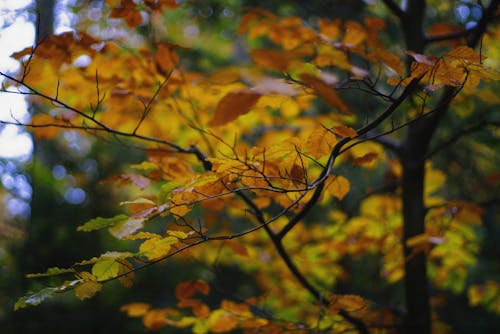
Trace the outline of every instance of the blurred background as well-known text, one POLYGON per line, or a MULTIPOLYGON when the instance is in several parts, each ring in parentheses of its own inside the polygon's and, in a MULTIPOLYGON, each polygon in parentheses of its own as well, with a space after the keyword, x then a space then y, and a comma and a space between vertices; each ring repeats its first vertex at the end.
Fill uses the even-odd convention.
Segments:
MULTIPOLYGON (((12 125, 0 125, 0 330, 1 334, 20 333, 135 333, 144 331, 140 321, 128 318, 118 310, 120 305, 130 302, 144 301, 159 307, 175 303, 172 290, 176 283, 185 279, 210 275, 210 269, 201 264, 172 261, 162 265, 165 269, 150 268, 138 275, 133 289, 125 289, 113 282, 94 298, 81 302, 71 294, 63 294, 38 306, 13 312, 13 304, 27 291, 41 288, 40 282, 26 279, 25 274, 41 272, 52 266, 69 266, 77 260, 91 257, 117 245, 118 241, 103 233, 77 233, 75 227, 92 218, 114 216, 121 195, 98 181, 119 173, 126 165, 142 161, 145 152, 83 136, 75 132, 66 132, 55 138, 41 143, 34 142, 25 129, 12 125)), ((183 55, 183 65, 192 70, 208 72, 218 67, 247 61, 245 49, 236 31, 240 18, 250 6, 263 8, 281 15, 294 15, 309 19, 317 17, 332 17, 356 20, 364 10, 387 16, 382 6, 373 6, 374 1, 351 0, 301 1, 185 0, 179 9, 164 12, 161 18, 165 23, 165 30, 156 33, 166 34, 166 40, 193 48, 183 55)), ((106 39, 129 36, 129 43, 146 43, 151 35, 151 27, 145 23, 132 32, 120 20, 102 19, 103 0, 0 0, 0 71, 14 73, 20 65, 8 56, 13 52, 18 51, 54 33, 76 30, 85 30, 106 39)), ((469 137, 436 158, 433 166, 448 173, 448 194, 449 198, 474 199, 479 192, 491 193, 491 185, 484 183, 481 159, 491 159, 491 154, 500 148, 495 136, 481 135, 469 137), (488 147, 484 151, 476 150, 478 146, 488 147)), ((457 333, 492 333, 500 331, 500 318, 480 308, 469 308, 466 295, 449 293, 447 307, 440 310, 441 319, 450 324, 457 333)), ((472 281, 500 280, 500 249, 496 243, 500 239, 499 212, 494 205, 489 205, 484 216, 483 245, 478 264, 470 276, 472 281)), ((432 16, 435 21, 447 20, 466 27, 474 25, 481 15, 481 7, 474 1, 432 1, 437 12, 432 16)), ((27 122, 31 113, 36 113, 37 105, 30 105, 21 95, 0 93, 0 120, 27 122)), ((386 283, 377 281, 377 268, 370 265, 375 259, 367 257, 354 260, 351 267, 363 271, 345 289, 355 291, 384 289, 386 283)), ((236 268, 223 268, 227 283, 240 280, 243 274, 236 268)), ((397 30, 389 24, 388 35, 397 40, 397 30)), ((347 206, 356 211, 356 203, 348 198, 347 206)), ((361 175, 352 175, 368 185, 370 181, 361 175)), ((450 124, 450 133, 462 124, 450 124)), ((174 332, 167 328, 164 332, 174 332)))

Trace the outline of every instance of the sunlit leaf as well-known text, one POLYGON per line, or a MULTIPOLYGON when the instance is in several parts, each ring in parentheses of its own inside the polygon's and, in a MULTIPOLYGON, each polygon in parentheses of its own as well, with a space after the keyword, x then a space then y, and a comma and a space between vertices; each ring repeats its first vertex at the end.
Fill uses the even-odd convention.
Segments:
POLYGON ((164 238, 155 238, 149 239, 145 241, 141 244, 139 248, 140 252, 144 255, 150 260, 154 260, 166 256, 170 251, 172 245, 178 242, 178 239, 174 237, 168 237, 164 238))
POLYGON ((106 259, 98 262, 93 265, 92 270, 92 274, 100 281, 105 280, 116 277, 119 273, 120 269, 120 264, 114 259, 106 259))
POLYGON ((112 235, 118 239, 123 239, 123 238, 132 234, 143 227, 144 223, 144 218, 130 218, 116 223, 111 227, 108 230, 112 235))
POLYGON ((16 310, 30 306, 35 306, 41 304, 45 299, 53 297, 54 295, 58 290, 58 288, 53 288, 49 287, 33 293, 30 293, 26 296, 22 297, 16 302, 14 306, 14 310, 16 310))
POLYGON ((236 118, 249 112, 255 105, 261 96, 261 94, 255 92, 249 91, 240 91, 238 92, 231 92, 226 95, 220 100, 218 104, 214 115, 212 119, 208 124, 211 126, 219 126, 224 125, 236 119, 236 118))
POLYGON ((111 218, 103 218, 99 217, 91 220, 82 225, 77 227, 77 231, 82 231, 87 232, 113 226, 119 223, 121 223, 128 220, 129 219, 128 215, 120 214, 111 218))
POLYGON ((63 268, 53 267, 48 269, 47 270, 47 271, 43 273, 29 274, 26 275, 27 278, 32 278, 43 277, 59 275, 69 273, 74 273, 75 270, 71 268, 63 268))

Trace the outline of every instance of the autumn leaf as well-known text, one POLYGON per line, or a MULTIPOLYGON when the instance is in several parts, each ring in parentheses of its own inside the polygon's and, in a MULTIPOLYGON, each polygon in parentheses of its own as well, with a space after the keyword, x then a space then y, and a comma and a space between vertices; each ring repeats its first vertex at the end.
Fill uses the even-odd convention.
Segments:
POLYGON ((130 303, 124 305, 120 307, 120 311, 126 312, 128 317, 141 317, 147 313, 151 308, 151 305, 146 303, 130 303))
POLYGON ((353 129, 350 127, 341 125, 339 126, 333 126, 331 129, 334 133, 342 137, 353 138, 357 136, 357 132, 353 129))
POLYGON ((326 191, 333 196, 341 200, 349 193, 350 189, 350 184, 348 180, 344 177, 342 176, 329 176, 326 182, 327 186, 326 191))
POLYGON ((155 238, 149 239, 145 241, 140 245, 139 249, 141 253, 146 256, 149 260, 153 260, 164 257, 168 254, 170 250, 172 245, 178 242, 178 239, 174 237, 166 237, 164 238, 155 238))
POLYGON ((251 56, 254 63, 266 69, 270 69, 277 70, 281 72, 285 72, 287 70, 290 59, 290 54, 280 51, 272 50, 261 49, 259 50, 251 50, 251 56))
POLYGON ((359 166, 364 164, 368 164, 375 160, 377 158, 378 154, 374 152, 369 152, 360 157, 355 158, 353 161, 353 165, 355 166, 359 166))
POLYGON ((360 296, 356 295, 333 295, 330 300, 330 305, 328 308, 329 311, 336 313, 340 310, 343 310, 349 312, 354 312, 359 311, 367 307, 368 305, 365 299, 360 296))
POLYGON ((151 310, 145 314, 143 318, 143 323, 146 328, 153 331, 158 330, 166 326, 168 323, 166 316, 171 313, 169 310, 151 310))
POLYGON ((215 333, 221 333, 228 332, 236 328, 238 324, 238 320, 234 318, 231 314, 224 310, 220 309, 211 313, 208 321, 210 325, 210 330, 215 333))
POLYGON ((61 126, 69 124, 60 119, 57 119, 49 115, 45 114, 38 114, 31 117, 31 125, 33 125, 32 131, 36 138, 41 139, 47 139, 45 140, 54 139, 61 131, 60 125, 61 126))
POLYGON ((207 295, 210 290, 210 286, 205 282, 201 280, 191 280, 185 282, 179 283, 176 287, 175 291, 175 295, 178 300, 182 300, 187 299, 193 296, 197 292, 207 295))
POLYGON ((80 299, 81 300, 92 297, 98 292, 102 289, 102 284, 98 282, 91 280, 87 281, 84 281, 81 283, 75 286, 75 289, 74 289, 76 297, 80 299))
POLYGON ((92 269, 92 273, 96 278, 97 280, 102 281, 112 278, 116 277, 119 273, 120 269, 120 264, 114 259, 103 259, 93 265, 92 269))
POLYGON ((77 231, 81 231, 88 232, 95 230, 101 229, 107 227, 111 227, 117 224, 122 223, 128 220, 129 219, 128 215, 120 214, 111 218, 103 218, 99 217, 91 220, 82 225, 77 227, 77 231))
POLYGON ((336 137, 329 131, 326 128, 322 127, 317 129, 316 129, 310 134, 306 140, 305 147, 305 152, 313 157, 313 158, 318 159, 326 155, 328 155, 336 143, 336 137))
POLYGON ((214 126, 219 126, 224 125, 249 112, 255 105, 261 96, 261 94, 255 92, 249 91, 240 91, 236 92, 231 92, 225 95, 219 102, 216 108, 215 114, 212 119, 207 125, 214 126))
POLYGON ((308 74, 300 74, 300 79, 307 85, 310 87, 330 105, 342 113, 348 114, 350 111, 348 107, 345 103, 340 97, 337 93, 334 88, 327 84, 322 80, 318 78, 308 74))
POLYGON ((154 61, 159 73, 160 73, 164 76, 168 76, 169 71, 170 71, 176 66, 179 61, 179 58, 175 50, 179 46, 171 43, 162 42, 158 42, 158 48, 155 53, 154 57, 154 61))
POLYGON ((111 11, 110 18, 121 18, 125 19, 126 23, 130 28, 134 28, 138 26, 142 23, 142 17, 140 13, 136 7, 137 5, 131 0, 121 0, 120 5, 116 7, 111 11))
POLYGON ((245 245, 237 241, 226 241, 225 244, 236 254, 241 256, 248 257, 249 255, 248 251, 245 245))
POLYGON ((47 269, 47 271, 43 273, 29 274, 26 275, 27 278, 31 278, 44 277, 59 275, 69 273, 74 273, 75 271, 74 269, 70 268, 63 268, 54 267, 47 269))

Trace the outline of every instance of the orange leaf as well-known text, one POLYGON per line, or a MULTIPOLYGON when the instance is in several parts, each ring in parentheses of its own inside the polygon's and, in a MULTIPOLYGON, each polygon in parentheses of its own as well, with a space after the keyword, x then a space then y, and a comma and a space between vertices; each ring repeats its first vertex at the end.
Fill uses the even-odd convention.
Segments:
POLYGON ((236 119, 241 115, 248 113, 257 102, 261 96, 261 94, 250 91, 241 91, 237 92, 231 92, 225 95, 219 102, 216 108, 215 114, 212 119, 208 124, 211 126, 219 126, 224 125, 236 119))
POLYGON ((341 43, 347 47, 351 47, 355 46, 359 44, 366 38, 366 34, 362 26, 358 22, 352 21, 348 21, 345 25, 346 31, 345 35, 341 43))
POLYGON ((339 96, 336 91, 336 90, 320 79, 311 75, 305 73, 300 75, 300 79, 306 84, 317 92, 317 94, 323 98, 329 105, 335 108, 339 111, 343 113, 350 113, 349 109, 342 99, 339 96))
POLYGON ((136 4, 131 0, 122 0, 119 7, 113 9, 110 15, 111 18, 124 18, 128 26, 132 28, 136 27, 142 23, 142 17, 140 13, 136 8, 136 4))
POLYGON ((277 70, 281 72, 285 72, 287 70, 289 61, 289 57, 286 53, 274 50, 252 50, 251 53, 251 57, 256 64, 266 69, 272 69, 277 70))
POLYGON ((168 310, 150 310, 143 318, 143 323, 146 328, 150 330, 158 330, 166 326, 168 322, 166 316, 172 312, 168 310))
POLYGON ((326 129, 322 127, 315 130, 310 134, 306 141, 305 148, 306 152, 314 158, 318 159, 325 155, 329 154, 336 142, 336 136, 326 129))
POLYGON ((61 130, 60 126, 69 124, 62 120, 53 118, 52 116, 45 114, 38 114, 33 116, 31 120, 31 124, 35 126, 32 130, 34 134, 37 139, 53 139, 58 135, 61 130))
POLYGON ((342 176, 329 176, 327 182, 327 186, 326 190, 333 196, 339 199, 340 200, 342 200, 350 190, 350 184, 348 180, 344 177, 342 176))
POLYGON ((483 61, 486 57, 481 57, 481 55, 473 50, 473 49, 467 46, 459 46, 446 53, 446 56, 456 58, 460 60, 465 60, 474 63, 480 63, 482 59, 483 61))
POLYGON ((194 281, 190 280, 185 282, 180 283, 176 286, 175 293, 177 299, 182 300, 187 299, 194 295, 196 292, 200 292, 205 295, 209 294, 210 289, 209 285, 205 282, 201 280, 194 281))
POLYGON ((150 309, 152 305, 145 303, 129 303, 131 304, 122 305, 124 306, 120 307, 120 311, 126 312, 128 317, 141 317, 147 313, 150 309))
POLYGON ((354 159, 353 161, 353 165, 356 166, 358 166, 363 164, 372 162, 373 160, 377 158, 378 154, 373 152, 369 152, 362 156, 354 159))
POLYGON ((158 48, 154 56, 154 61, 159 73, 165 76, 168 72, 172 70, 178 62, 179 58, 177 54, 174 49, 177 45, 171 43, 162 42, 158 43, 158 48))
POLYGON ((352 128, 347 126, 341 126, 333 126, 331 129, 334 133, 342 137, 344 137, 353 138, 357 136, 357 132, 352 128))
POLYGON ((249 255, 248 251, 245 245, 237 241, 226 241, 226 243, 225 243, 235 254, 248 257, 249 255))

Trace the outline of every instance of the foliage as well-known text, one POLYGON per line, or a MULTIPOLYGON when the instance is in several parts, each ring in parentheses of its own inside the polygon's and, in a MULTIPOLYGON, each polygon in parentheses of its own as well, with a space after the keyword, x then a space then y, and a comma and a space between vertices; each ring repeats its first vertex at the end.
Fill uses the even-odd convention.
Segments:
MULTIPOLYGON (((447 191, 447 173, 440 171, 432 161, 460 137, 499 125, 492 110, 498 102, 493 93, 500 75, 487 55, 499 53, 493 38, 498 35, 494 20, 499 1, 491 1, 473 28, 438 21, 427 27, 428 34, 409 31, 404 20, 419 20, 416 7, 403 10, 392 0, 370 5, 356 18, 341 20, 336 18, 280 16, 260 8, 248 9, 241 19, 236 34, 249 45, 248 60, 219 54, 229 63, 205 73, 189 59, 193 46, 162 33, 166 19, 186 9, 175 1, 106 0, 102 8, 103 21, 80 23, 80 30, 58 34, 11 56, 21 63, 19 74, 0 73, 6 80, 2 91, 28 95, 32 102, 43 106, 43 112, 32 116, 30 123, 11 122, 31 129, 37 140, 55 140, 65 131, 75 131, 143 149, 147 157, 105 181, 125 193, 128 200, 118 203, 122 212, 110 218, 95 218, 80 224, 77 231, 107 233, 120 241, 120 247, 64 268, 53 267, 29 278, 58 280, 60 284, 20 297, 15 309, 37 305, 56 294, 70 290, 81 300, 95 296, 107 282, 116 281, 131 289, 137 271, 168 260, 198 261, 213 268, 214 275, 180 282, 175 287, 176 307, 161 307, 142 300, 120 306, 128 316, 141 318, 146 329, 157 330, 166 327, 186 328, 195 333, 240 331, 269 333, 323 331, 389 332, 411 325, 418 313, 430 327, 430 312, 423 307, 415 313, 408 290, 406 304, 396 293, 390 301, 356 292, 354 282, 363 272, 351 272, 350 264, 372 255, 377 261, 377 280, 393 288, 412 278, 409 266, 423 258, 423 279, 418 286, 426 291, 429 278, 436 297, 467 292, 471 306, 481 305, 498 314, 499 286, 494 280, 470 285, 469 276, 477 265, 482 244, 483 216, 499 179, 494 161, 481 161, 479 167, 487 176, 486 200, 447 191), (239 290, 219 299, 212 295, 218 266, 233 267, 253 278, 251 282, 237 282, 239 290), (107 37, 103 30, 90 29, 113 18, 128 35, 107 37), (403 45, 392 32, 394 16, 401 19, 401 32, 424 42, 403 45), (422 230, 411 227, 414 209, 422 216, 422 230), (404 305, 408 312, 406 316, 387 306, 392 303, 404 305), (441 131, 452 134, 442 139, 433 131, 441 131), (421 168, 420 178, 407 177, 421 168), (465 103, 472 108, 464 112, 460 109, 465 103), (478 116, 481 122, 466 123, 478 116)), ((429 1, 428 6, 439 12, 439 4, 429 1)), ((483 143, 479 138, 475 142, 479 155, 483 143)), ((223 49, 236 48, 236 43, 227 43, 223 49)), ((440 320, 431 323, 439 331, 440 320)))

